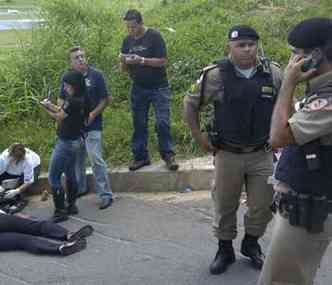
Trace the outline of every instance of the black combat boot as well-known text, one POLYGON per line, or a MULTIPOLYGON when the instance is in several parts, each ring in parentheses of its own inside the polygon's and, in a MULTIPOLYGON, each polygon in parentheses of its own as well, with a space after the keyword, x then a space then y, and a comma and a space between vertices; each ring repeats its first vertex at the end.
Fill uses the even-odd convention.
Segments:
POLYGON ((242 239, 241 249, 241 253, 245 256, 251 259, 251 262, 254 268, 260 270, 262 269, 264 261, 264 256, 261 249, 260 245, 258 243, 258 237, 247 234, 245 234, 245 236, 243 240, 242 239))
POLYGON ((68 179, 66 179, 67 191, 67 204, 68 202, 67 213, 69 215, 75 215, 79 213, 79 211, 76 205, 77 193, 78 193, 77 189, 77 185, 76 181, 71 181, 68 179))
POLYGON ((59 223, 68 220, 67 212, 65 209, 64 196, 64 192, 62 188, 58 189, 52 189, 53 195, 53 200, 55 208, 54 214, 53 215, 50 220, 55 223, 59 223))
POLYGON ((232 240, 219 240, 219 247, 215 257, 214 260, 210 266, 210 273, 215 275, 224 273, 227 270, 228 266, 235 262, 235 255, 234 250, 232 244, 232 240))

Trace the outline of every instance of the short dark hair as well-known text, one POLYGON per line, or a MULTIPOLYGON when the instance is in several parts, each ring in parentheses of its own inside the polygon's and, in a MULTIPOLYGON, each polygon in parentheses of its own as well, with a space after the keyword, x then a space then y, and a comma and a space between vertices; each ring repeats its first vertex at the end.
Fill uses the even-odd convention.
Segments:
POLYGON ((70 55, 75 52, 80 51, 78 50, 84 51, 84 49, 80 46, 74 46, 70 48, 69 48, 67 53, 69 58, 70 58, 70 55))
POLYGON ((137 10, 135 9, 131 9, 127 11, 123 19, 125 21, 130 21, 134 20, 139 24, 141 24, 143 21, 142 14, 137 10))
POLYGON ((8 148, 9 156, 14 158, 18 160, 19 161, 20 161, 25 158, 24 157, 26 153, 25 147, 24 144, 20 143, 14 143, 8 148))
POLYGON ((74 88, 76 94, 83 94, 86 90, 85 80, 84 76, 81 72, 73 70, 69 70, 63 74, 62 81, 70 85, 74 88))

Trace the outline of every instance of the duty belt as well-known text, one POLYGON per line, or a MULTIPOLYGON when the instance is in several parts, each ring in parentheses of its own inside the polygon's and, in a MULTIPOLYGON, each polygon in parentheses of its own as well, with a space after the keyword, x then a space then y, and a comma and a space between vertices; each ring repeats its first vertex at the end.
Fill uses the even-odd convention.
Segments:
MULTIPOLYGON (((287 194, 283 193, 277 193, 277 195, 275 195, 273 203, 271 206, 272 211, 275 212, 277 208, 278 209, 282 212, 285 211, 287 212, 287 202, 288 204, 287 198, 287 194)), ((328 208, 328 213, 331 214, 332 214, 332 200, 328 200, 327 202, 328 208)))
POLYGON ((236 146, 225 143, 219 143, 218 147, 222 150, 234 153, 238 153, 240 154, 256 152, 256 151, 263 150, 263 149, 267 152, 271 151, 271 147, 270 144, 266 143, 254 146, 243 146, 245 147, 236 146))

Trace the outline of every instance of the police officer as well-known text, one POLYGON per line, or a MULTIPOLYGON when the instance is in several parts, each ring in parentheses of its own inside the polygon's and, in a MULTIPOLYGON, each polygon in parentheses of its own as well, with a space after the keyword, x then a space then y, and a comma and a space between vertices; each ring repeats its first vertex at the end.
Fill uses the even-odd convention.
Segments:
POLYGON ((258 58, 257 53, 259 36, 253 28, 241 24, 230 29, 228 37, 229 56, 213 65, 204 69, 201 77, 184 99, 185 113, 185 119, 191 130, 192 135, 199 144, 203 150, 215 152, 216 181, 212 193, 215 209, 215 217, 213 226, 215 235, 219 241, 219 248, 210 268, 211 274, 222 274, 230 264, 235 263, 235 257, 232 241, 237 236, 237 222, 236 218, 242 186, 245 185, 248 198, 248 209, 244 218, 245 234, 241 247, 241 253, 250 259, 253 266, 257 269, 261 269, 263 261, 261 248, 257 239, 264 234, 266 227, 272 216, 269 206, 272 199, 272 187, 267 184, 267 179, 272 173, 272 153, 268 147, 269 134, 272 111, 281 82, 281 74, 279 68, 264 58, 258 58), (200 130, 199 114, 201 107, 206 105, 212 106, 211 123, 208 129, 208 135, 200 130))
POLYGON ((259 285, 281 284, 304 285, 312 284, 318 267, 332 237, 332 216, 330 215, 332 208, 332 65, 332 20, 327 18, 310 18, 299 23, 288 33, 288 41, 293 49, 293 53, 286 68, 283 82, 273 115, 271 127, 271 143, 273 147, 285 147, 276 170, 276 178, 280 181, 274 186, 275 190, 281 192, 279 210, 269 251, 260 278, 259 285), (306 81, 307 85, 304 99, 299 105, 299 110, 292 115, 292 102, 296 87, 300 81, 306 81))

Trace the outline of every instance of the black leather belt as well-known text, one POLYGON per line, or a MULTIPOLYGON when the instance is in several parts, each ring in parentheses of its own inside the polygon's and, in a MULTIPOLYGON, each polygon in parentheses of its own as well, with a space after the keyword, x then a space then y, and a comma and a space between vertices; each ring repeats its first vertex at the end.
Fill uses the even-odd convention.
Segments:
POLYGON ((239 147, 223 143, 221 143, 217 146, 222 150, 227 151, 234 153, 238 153, 241 154, 246 153, 250 153, 258 151, 263 149, 268 152, 269 151, 271 151, 271 147, 270 145, 266 143, 259 145, 255 146, 239 147))

